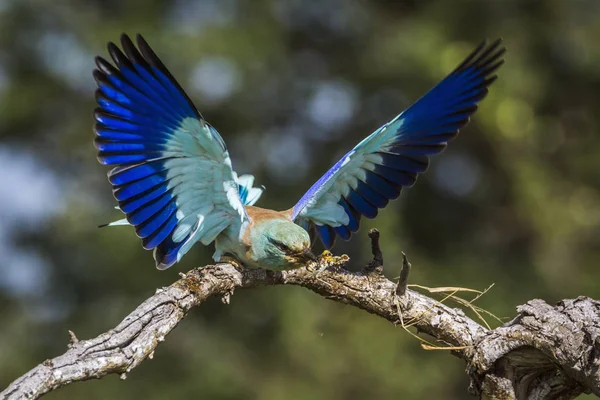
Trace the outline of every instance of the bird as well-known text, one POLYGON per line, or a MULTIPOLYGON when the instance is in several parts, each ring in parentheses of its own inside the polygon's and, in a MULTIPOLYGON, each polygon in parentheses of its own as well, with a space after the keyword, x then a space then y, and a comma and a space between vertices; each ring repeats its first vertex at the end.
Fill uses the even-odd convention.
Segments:
POLYGON ((392 200, 397 199, 403 188, 414 186, 418 175, 428 169, 430 156, 440 153, 467 123, 497 77, 496 72, 504 62, 505 47, 501 38, 491 42, 483 41, 450 73, 418 100, 357 144, 316 181, 291 209, 277 211, 254 206, 264 192, 264 187, 254 185, 254 176, 235 173, 225 142, 215 128, 207 122, 180 85, 141 35, 136 35, 137 48, 128 34, 121 34, 121 48, 109 41, 108 50, 112 63, 97 55, 93 75, 97 84, 95 95, 98 107, 94 111, 94 142, 100 164, 114 167, 107 174, 119 209, 126 217, 105 225, 132 225, 144 248, 152 251, 158 269, 163 270, 177 264, 196 242, 206 246, 215 243, 213 258, 216 262, 234 260, 242 268, 262 268, 275 271, 291 270, 314 263, 317 259, 311 248, 318 237, 326 249, 331 249, 337 237, 347 241, 358 230, 362 217, 373 218, 392 200))

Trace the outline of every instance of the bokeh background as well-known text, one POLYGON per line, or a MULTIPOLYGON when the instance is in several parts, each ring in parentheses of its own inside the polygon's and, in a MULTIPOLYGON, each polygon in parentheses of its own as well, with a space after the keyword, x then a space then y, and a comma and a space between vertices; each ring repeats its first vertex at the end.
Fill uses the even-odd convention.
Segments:
MULTIPOLYGON (((483 38, 504 37, 508 52, 498 79, 472 121, 413 187, 362 227, 349 243, 339 242, 334 252, 349 254, 357 269, 370 259, 367 228, 380 228, 388 278, 398 276, 400 251, 405 251, 414 265, 411 282, 429 286, 495 287, 477 303, 500 317, 511 317, 517 305, 538 297, 550 302, 580 295, 600 297, 600 1, 505 1, 259 0, 149 1, 1 0, 0 15, 0 388, 40 362, 65 352, 70 328, 81 338, 90 338, 111 328, 144 299, 176 279, 178 273, 209 262, 212 249, 198 246, 179 264, 164 273, 156 270, 150 253, 143 250, 131 227, 97 229, 96 225, 119 218, 103 168, 97 163, 93 145, 94 55, 106 55, 106 41, 117 41, 121 32, 142 32, 206 117, 227 141, 237 172, 254 174, 268 189, 258 205, 278 209, 289 208, 330 165, 365 136, 400 112, 454 68, 483 38)), ((142 363, 123 383, 117 376, 73 385, 46 396, 50 399, 193 399, 468 399, 464 362, 442 351, 426 352, 406 332, 364 312, 328 301, 300 288, 276 287, 237 292, 228 307, 214 300, 193 311, 157 350, 153 360, 142 363)))

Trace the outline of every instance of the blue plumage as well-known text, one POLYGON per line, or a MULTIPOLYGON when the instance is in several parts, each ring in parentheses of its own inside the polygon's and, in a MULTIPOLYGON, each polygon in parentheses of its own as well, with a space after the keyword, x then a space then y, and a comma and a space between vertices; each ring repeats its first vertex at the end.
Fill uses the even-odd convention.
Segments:
POLYGON ((163 183, 149 189, 135 196, 119 201, 120 207, 123 212, 127 213, 131 213, 142 207, 146 204, 152 201, 166 193, 170 191, 169 190, 166 183, 163 183))
POLYGON ((154 214, 152 216, 136 226, 136 230, 138 234, 141 238, 147 238, 151 236, 158 231, 167 220, 176 212, 175 204, 171 202, 161 208, 154 214))
POLYGON ((376 165, 372 172, 375 174, 391 183, 401 187, 409 187, 413 186, 417 178, 417 174, 415 173, 408 172, 395 169, 382 165, 376 165))
POLYGON ((150 250, 158 247, 170 236, 177 225, 178 219, 176 218, 174 206, 171 205, 164 209, 153 219, 136 228, 136 231, 139 237, 143 238, 142 243, 144 249, 150 250), (153 233, 147 235, 145 234, 150 231, 153 233))
POLYGON ((127 56, 113 44, 108 44, 109 52, 117 68, 99 56, 96 60, 98 69, 93 72, 99 87, 96 96, 99 107, 95 113, 95 145, 99 152, 98 159, 102 164, 118 166, 109 173, 109 179, 114 187, 114 194, 122 211, 126 213, 128 222, 136 227, 136 232, 143 240, 144 248, 151 249, 159 246, 173 231, 177 225, 175 197, 169 187, 168 169, 165 163, 172 158, 165 155, 169 138, 186 117, 197 119, 200 115, 175 81, 142 38, 138 37, 139 52, 127 36, 122 35, 122 44, 127 56))
POLYGON ((334 229, 326 225, 317 225, 316 230, 320 237, 323 243, 326 248, 330 248, 333 244, 335 240, 335 234, 334 229))
POLYGON ((366 177, 365 181, 366 185, 381 194, 384 198, 392 200, 398 198, 401 191, 401 187, 392 183, 393 182, 388 181, 381 176, 373 172, 367 171, 365 177, 366 177))
POLYGON ((110 42, 108 49, 114 65, 97 56, 94 76, 99 86, 95 96, 99 107, 95 111, 95 143, 100 163, 115 166, 108 174, 114 195, 126 217, 108 225, 133 225, 145 249, 153 249, 157 267, 164 270, 176 262, 198 241, 206 245, 216 242, 214 259, 219 260, 225 254, 233 254, 253 265, 276 269, 296 268, 308 260, 314 260, 306 230, 320 237, 326 249, 332 247, 337 236, 347 240, 358 230, 362 216, 373 218, 392 200, 399 196, 403 188, 412 186, 420 173, 427 171, 430 156, 439 153, 467 122, 495 78, 492 74, 502 63, 503 48, 500 41, 480 46, 446 78, 406 110, 359 143, 318 180, 290 211, 278 212, 252 207, 264 191, 264 187, 253 187, 254 176, 234 173, 225 143, 218 132, 204 120, 186 94, 141 36, 137 37, 137 49, 127 35, 121 37, 122 50, 110 42))
POLYGON ((381 156, 381 164, 389 168, 410 173, 422 173, 428 168, 428 159, 424 156, 408 156, 405 154, 400 154, 384 152, 378 152, 377 154, 381 156))
POLYGON ((364 199, 361 194, 355 190, 351 190, 345 198, 349 204, 361 214, 368 218, 374 218, 377 216, 378 212, 377 208, 364 199))
POLYGON ((253 187, 254 180, 254 176, 250 175, 243 175, 236 178, 236 182, 238 186, 238 194, 242 204, 247 205, 254 205, 265 189, 263 186, 257 188, 253 187))
POLYGON ((341 198, 338 204, 343 207, 345 212, 349 218, 349 222, 346 226, 350 232, 356 232, 359 228, 360 223, 361 213, 354 208, 343 198, 341 198))
POLYGON ((170 193, 166 192, 157 198, 147 203, 133 211, 128 214, 127 218, 130 224, 135 225, 141 224, 149 219, 161 210, 170 203, 172 199, 170 193))
POLYGON ((96 124, 96 133, 97 137, 96 142, 100 141, 98 138, 102 138, 102 140, 113 141, 135 141, 164 142, 163 135, 158 135, 155 137, 146 137, 143 133, 135 132, 131 132, 117 131, 113 129, 108 128, 102 125, 96 124))
POLYGON ((349 228, 343 225, 341 225, 332 229, 338 235, 344 240, 349 240, 350 238, 352 233, 349 228))
POLYGON ((151 160, 139 165, 122 167, 118 167, 109 172, 109 181, 114 185, 121 185, 135 181, 164 171, 167 169, 162 159, 158 159, 156 160, 151 160))
POLYGON ((166 178, 165 174, 154 174, 127 184, 121 185, 115 185, 113 193, 118 201, 124 201, 140 195, 160 185, 166 189, 162 184, 166 182, 166 178))
POLYGON ((469 120, 470 116, 477 110, 477 104, 488 93, 488 87, 496 78, 492 73, 503 63, 502 56, 505 51, 500 39, 490 45, 482 44, 442 81, 416 102, 390 122, 377 130, 341 159, 312 186, 294 207, 292 217, 300 223, 323 225, 316 230, 327 249, 333 244, 332 232, 322 227, 329 224, 339 236, 346 240, 350 237, 349 232, 357 231, 360 214, 373 219, 380 208, 386 207, 388 201, 398 197, 403 187, 410 187, 415 183, 418 174, 427 171, 430 156, 441 152, 447 144, 469 120), (331 218, 331 209, 333 200, 343 208, 344 213, 338 213, 336 218, 331 218))
POLYGON ((244 204, 246 203, 248 196, 248 187, 242 185, 238 185, 238 193, 241 200, 244 204))
POLYGON ((353 152, 352 150, 351 152, 347 154, 341 159, 312 185, 296 204, 293 208, 293 212, 292 219, 295 220, 302 210, 304 210, 311 201, 312 200, 318 197, 322 194, 325 187, 333 182, 331 181, 336 178, 336 174, 342 169, 344 162, 353 152))
POLYGON ((161 244, 159 248, 158 246, 155 251, 156 252, 155 257, 161 260, 164 265, 172 265, 178 261, 178 254, 181 249, 185 244, 185 241, 178 242, 174 242, 171 237, 166 237, 161 244))
POLYGON ((354 192, 361 196, 366 202, 372 205, 377 208, 383 208, 388 204, 388 199, 383 196, 376 191, 372 188, 365 182, 359 180, 355 189, 354 188, 354 192))
POLYGON ((224 142, 217 131, 204 120, 189 98, 142 37, 137 35, 137 49, 127 35, 121 35, 122 50, 110 42, 107 49, 115 65, 100 57, 96 58, 97 69, 93 73, 98 85, 96 99, 99 107, 95 112, 95 145, 98 150, 98 159, 102 164, 116 166, 107 174, 113 187, 113 194, 127 218, 108 225, 122 225, 127 223, 134 225, 145 249, 153 249, 158 268, 167 268, 177 261, 198 241, 209 244, 222 232, 233 225, 234 230, 249 218, 243 206, 255 204, 265 188, 252 188, 254 178, 250 175, 243 175, 238 179, 231 166, 231 161, 224 142))

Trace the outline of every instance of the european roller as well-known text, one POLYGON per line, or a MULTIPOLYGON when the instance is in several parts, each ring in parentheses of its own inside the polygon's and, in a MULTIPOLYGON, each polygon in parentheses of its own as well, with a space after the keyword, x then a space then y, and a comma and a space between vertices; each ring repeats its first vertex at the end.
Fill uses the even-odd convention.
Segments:
POLYGON ((181 87, 141 35, 137 35, 137 48, 126 34, 121 36, 121 49, 113 43, 108 43, 108 51, 115 65, 97 56, 94 77, 97 83, 96 99, 99 106, 95 111, 95 143, 100 164, 114 166, 108 175, 118 207, 127 217, 108 225, 133 225, 145 249, 152 249, 157 268, 166 269, 182 259, 194 244, 215 245, 214 260, 219 261, 231 256, 246 267, 279 270, 293 269, 309 264, 316 259, 311 250, 312 238, 319 237, 326 249, 332 248, 337 235, 346 241, 358 230, 361 217, 372 218, 392 200, 398 198, 403 187, 412 187, 419 173, 427 171, 430 156, 441 152, 468 121, 496 78, 495 72, 503 63, 504 48, 500 39, 490 44, 482 43, 445 78, 407 109, 369 135, 334 164, 291 208, 280 212, 254 206, 265 188, 255 187, 253 175, 236 175, 223 138, 203 117, 181 87))

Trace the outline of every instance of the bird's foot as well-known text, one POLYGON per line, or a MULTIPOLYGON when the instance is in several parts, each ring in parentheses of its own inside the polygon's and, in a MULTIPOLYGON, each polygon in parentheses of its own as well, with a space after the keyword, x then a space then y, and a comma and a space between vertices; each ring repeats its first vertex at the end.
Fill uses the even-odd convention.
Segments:
POLYGON ((223 256, 219 259, 219 263, 232 264, 238 271, 243 272, 247 269, 246 268, 240 261, 233 257, 229 256, 223 256))
POLYGON ((308 274, 312 277, 315 277, 319 275, 329 267, 329 266, 327 263, 323 262, 319 262, 316 268, 308 268, 310 272, 310 274, 308 274))

